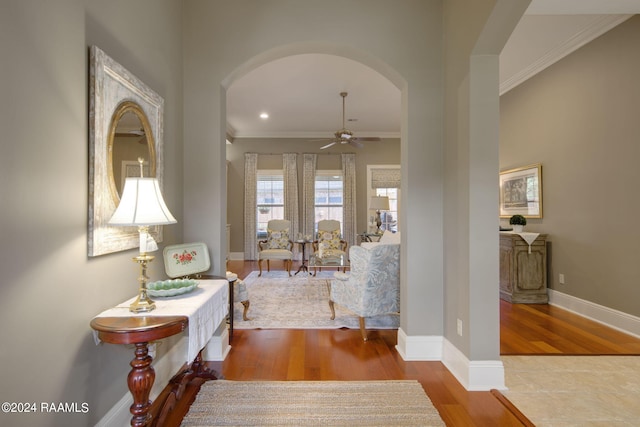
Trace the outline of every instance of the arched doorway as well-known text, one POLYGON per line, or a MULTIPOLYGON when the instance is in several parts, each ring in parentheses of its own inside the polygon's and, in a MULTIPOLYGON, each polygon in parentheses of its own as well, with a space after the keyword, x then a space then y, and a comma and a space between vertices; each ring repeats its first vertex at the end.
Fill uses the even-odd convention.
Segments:
MULTIPOLYGON (((242 256, 243 246, 245 259, 255 259, 252 249, 256 247, 251 230, 244 231, 242 201, 238 195, 244 191, 244 176, 236 171, 242 170, 243 152, 255 152, 261 155, 261 169, 281 168, 277 155, 283 152, 328 154, 338 161, 340 152, 355 152, 357 159, 357 225, 354 230, 366 230, 368 215, 368 192, 366 168, 371 164, 388 164, 391 158, 398 166, 400 162, 401 91, 389 79, 366 65, 343 56, 324 53, 300 53, 277 58, 256 66, 235 79, 227 88, 226 109, 228 139, 234 142, 227 144, 227 159, 232 175, 227 186, 229 196, 228 214, 233 232, 232 243, 235 258, 242 256), (378 142, 366 142, 360 147, 338 145, 323 151, 328 139, 341 125, 340 92, 349 92, 347 124, 357 137, 379 136, 383 140, 378 142), (259 119, 259 113, 270 113, 269 119, 259 119)), ((327 156, 322 156, 320 164, 329 169, 340 169, 340 162, 326 162, 327 156)), ((299 189, 298 200, 302 206, 302 165, 298 160, 299 189)), ((255 222, 249 215, 254 209, 244 208, 245 221, 255 222)), ((298 208, 302 222, 305 212, 298 208)), ((307 229, 301 223, 298 232, 307 229)), ((348 241, 356 242, 355 233, 348 241)))

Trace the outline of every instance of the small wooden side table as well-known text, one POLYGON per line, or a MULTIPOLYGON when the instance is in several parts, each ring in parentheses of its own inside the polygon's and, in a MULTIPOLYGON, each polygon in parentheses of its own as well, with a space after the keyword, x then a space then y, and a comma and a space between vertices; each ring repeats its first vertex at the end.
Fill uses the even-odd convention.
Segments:
POLYGON ((150 316, 132 317, 96 317, 90 323, 91 327, 96 330, 100 339, 105 342, 115 344, 135 344, 135 357, 130 363, 132 368, 128 376, 128 386, 134 401, 130 409, 132 416, 131 425, 137 427, 146 426, 151 419, 149 412, 151 405, 149 398, 150 391, 155 380, 155 372, 151 364, 153 359, 148 353, 148 346, 149 342, 169 337, 185 330, 188 324, 188 316, 150 316))
POLYGON ((307 244, 313 243, 313 241, 311 240, 307 240, 303 239, 301 240, 295 240, 294 243, 300 245, 302 250, 302 261, 300 266, 298 270, 294 275, 296 275, 302 271, 304 271, 308 274, 308 268, 306 262, 305 250, 307 244))

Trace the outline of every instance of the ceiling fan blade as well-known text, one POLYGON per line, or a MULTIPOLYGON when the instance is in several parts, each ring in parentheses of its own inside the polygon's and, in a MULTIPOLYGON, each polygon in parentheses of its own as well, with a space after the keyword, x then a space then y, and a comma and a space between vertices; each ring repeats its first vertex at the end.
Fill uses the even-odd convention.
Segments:
POLYGON ((136 134, 128 132, 120 133, 122 132, 116 132, 114 135, 114 136, 119 137, 133 137, 138 138, 141 136, 136 134))
POLYGON ((357 138, 352 138, 359 141, 381 141, 381 138, 377 137, 355 137, 357 138))
POLYGON ((325 149, 330 147, 336 144, 336 142, 334 141, 324 146, 320 147, 320 149, 325 149))
POLYGON ((355 140, 357 139, 352 139, 347 142, 351 145, 356 146, 354 147, 361 148, 365 145, 359 142, 355 140))

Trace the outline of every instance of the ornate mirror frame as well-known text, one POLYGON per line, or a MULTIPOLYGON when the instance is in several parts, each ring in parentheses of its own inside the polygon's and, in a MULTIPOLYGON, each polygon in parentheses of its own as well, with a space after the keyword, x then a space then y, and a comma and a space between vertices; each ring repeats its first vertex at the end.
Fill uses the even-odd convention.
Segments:
MULTIPOLYGON (((149 134, 150 153, 153 157, 151 171, 155 170, 155 176, 163 188, 163 131, 164 99, 95 45, 90 50, 90 100, 89 132, 90 139, 89 150, 89 196, 87 250, 90 257, 136 248, 139 243, 139 235, 136 227, 110 227, 108 223, 117 206, 118 198, 113 196, 113 168, 109 163, 112 159, 113 135, 123 108, 133 108, 142 115, 141 120, 149 134)), ((152 226, 150 232, 156 241, 162 242, 162 226, 152 226)))

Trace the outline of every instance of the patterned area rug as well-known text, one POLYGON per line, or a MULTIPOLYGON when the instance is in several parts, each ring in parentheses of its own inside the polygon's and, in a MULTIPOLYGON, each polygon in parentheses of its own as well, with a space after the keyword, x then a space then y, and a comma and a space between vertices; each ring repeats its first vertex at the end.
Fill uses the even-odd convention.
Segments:
MULTIPOLYGON (((249 295, 250 305, 247 322, 242 319, 243 306, 237 301, 234 308, 234 329, 332 329, 344 327, 348 328, 359 329, 359 321, 356 315, 336 304, 336 315, 335 320, 330 320, 331 313, 328 303, 328 282, 333 276, 333 271, 324 271, 318 272, 316 278, 303 272, 295 276, 289 277, 285 271, 279 271, 263 272, 262 277, 258 277, 258 272, 254 271, 242 281, 246 284, 249 295)), ((397 329, 399 325, 399 315, 394 314, 366 318, 366 329, 397 329)))
POLYGON ((538 427, 629 426, 640 426, 640 356, 571 356, 501 356, 505 369, 505 383, 509 390, 501 392, 512 403, 530 420, 538 427))
POLYGON ((182 424, 186 427, 205 426, 347 426, 446 426, 418 381, 265 381, 241 382, 218 380, 208 382, 203 385, 182 424))

